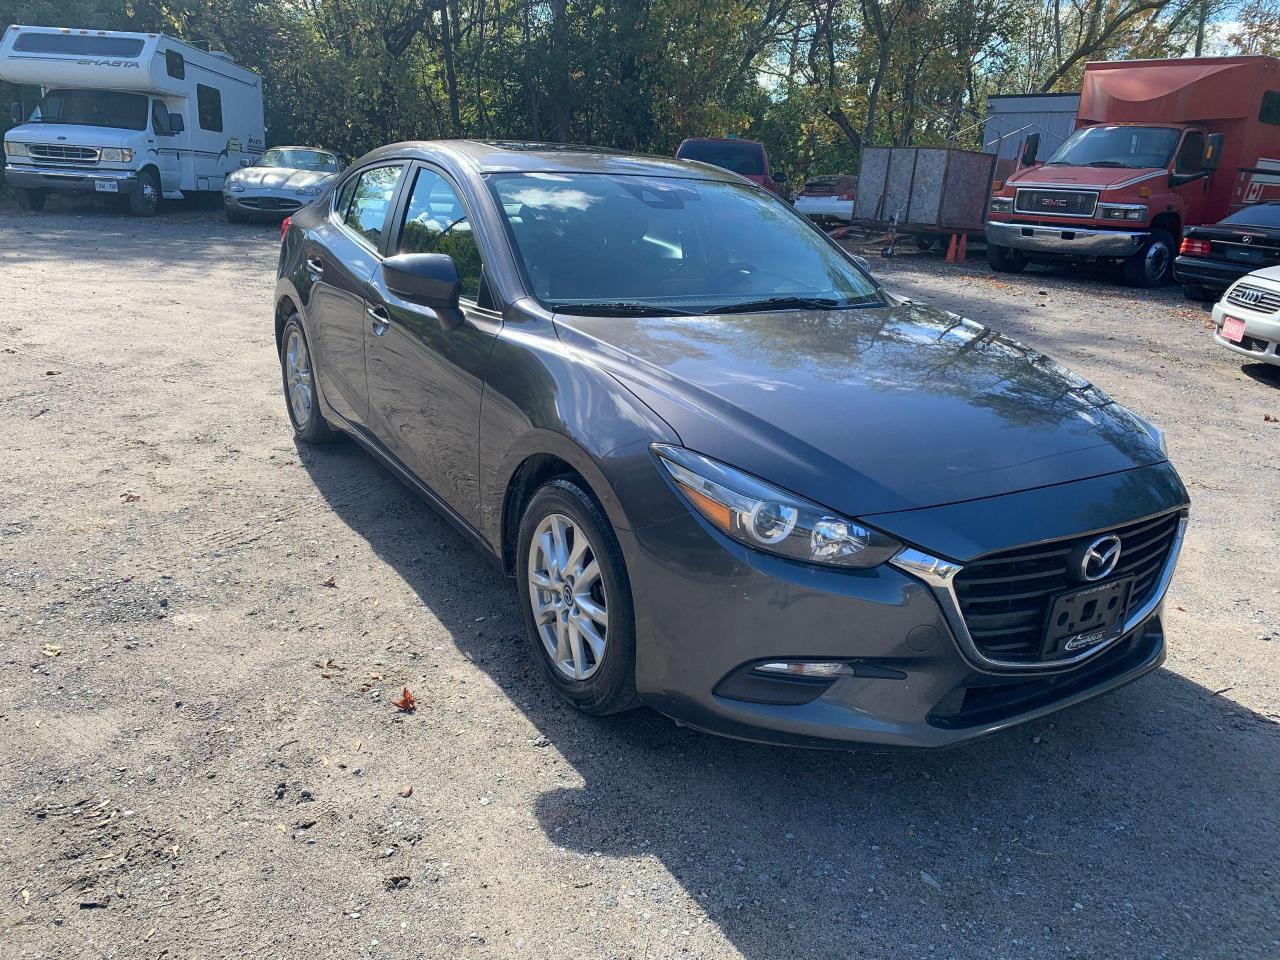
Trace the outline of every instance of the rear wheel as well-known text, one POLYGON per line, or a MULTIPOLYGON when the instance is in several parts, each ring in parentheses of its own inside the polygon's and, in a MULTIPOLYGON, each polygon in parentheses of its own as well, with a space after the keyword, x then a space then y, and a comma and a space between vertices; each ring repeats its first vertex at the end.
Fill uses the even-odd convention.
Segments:
POLYGON ((987 255, 988 263, 994 271, 1005 273, 1018 273, 1025 269, 1028 262, 1024 253, 1020 250, 991 243, 987 243, 987 255))
POLYGON ((1202 285, 1186 283, 1182 285, 1182 290, 1185 298, 1200 302, 1210 302, 1216 300, 1217 296, 1215 291, 1211 291, 1202 285))
POLYGON ((154 171, 147 169, 139 173, 137 187, 129 196, 129 206, 132 213, 137 216, 149 217, 156 214, 161 196, 159 180, 154 171))
POLYGON ((15 193, 19 204, 23 209, 31 211, 39 211, 44 208, 47 197, 47 191, 42 189, 34 189, 16 188, 15 193))
POLYGON ((1162 286, 1168 283, 1172 276, 1172 267, 1176 248, 1173 236, 1166 231, 1158 229, 1153 229, 1147 241, 1141 250, 1124 261, 1123 273, 1125 281, 1128 285, 1141 288, 1152 288, 1162 286))
POLYGON ((307 339, 299 315, 295 313, 287 320, 282 334, 280 356, 283 384, 289 416, 297 438, 307 443, 322 443, 335 439, 337 434, 322 416, 316 394, 314 369, 307 339))
POLYGON ((583 488, 570 479, 555 479, 536 491, 521 520, 517 551, 517 576, 523 616, 535 655, 557 692, 578 709, 593 716, 622 712, 638 705, 634 679, 635 648, 634 621, 629 582, 619 543, 601 508, 583 488))

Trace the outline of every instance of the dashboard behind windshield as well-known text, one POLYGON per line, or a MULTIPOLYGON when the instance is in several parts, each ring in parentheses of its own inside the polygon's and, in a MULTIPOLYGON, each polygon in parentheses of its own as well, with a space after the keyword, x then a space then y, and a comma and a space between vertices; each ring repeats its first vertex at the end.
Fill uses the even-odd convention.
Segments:
POLYGON ((61 89, 48 92, 41 100, 32 118, 32 122, 60 123, 134 130, 147 130, 149 103, 146 95, 113 91, 70 89, 61 89))
POLYGON ((1049 165, 1060 165, 1135 168, 1150 168, 1167 167, 1182 132, 1179 128, 1126 126, 1092 126, 1082 128, 1071 135, 1048 161, 1049 165))

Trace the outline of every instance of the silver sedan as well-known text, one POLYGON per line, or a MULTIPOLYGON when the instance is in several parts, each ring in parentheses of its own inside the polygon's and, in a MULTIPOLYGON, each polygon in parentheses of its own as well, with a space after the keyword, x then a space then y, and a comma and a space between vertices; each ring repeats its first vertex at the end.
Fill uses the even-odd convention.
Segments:
POLYGON ((223 191, 225 213, 229 221, 242 222, 254 217, 284 217, 306 205, 322 193, 341 170, 341 164, 337 154, 312 147, 284 146, 269 149, 250 165, 235 171, 225 179, 223 191))

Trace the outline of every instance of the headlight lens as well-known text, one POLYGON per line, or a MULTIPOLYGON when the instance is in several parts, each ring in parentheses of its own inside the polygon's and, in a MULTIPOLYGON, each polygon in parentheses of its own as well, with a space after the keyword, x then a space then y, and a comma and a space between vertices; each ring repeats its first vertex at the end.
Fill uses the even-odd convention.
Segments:
POLYGON ((990 209, 994 212, 1011 212, 1013 205, 1013 199, 1006 197, 993 197, 990 202, 990 209))
POLYGON ((237 193, 244 192, 246 188, 245 188, 244 184, 237 182, 231 182, 226 184, 226 188, 228 191, 237 193))
POLYGON ((1118 220, 1136 222, 1141 222, 1145 221, 1148 209, 1146 205, 1130 204, 1099 203, 1098 208, 1098 215, 1103 219, 1118 220))
POLYGON ((655 443, 652 448, 658 460, 694 510, 724 534, 751 547, 801 561, 864 569, 885 562, 903 547, 892 538, 724 464, 681 447, 655 443))
POLYGON ((18 157, 25 157, 29 156, 26 144, 9 141, 4 141, 4 151, 7 156, 18 157))
POLYGON ((299 188, 296 192, 299 197, 317 197, 323 190, 323 185, 313 185, 310 186, 299 188))
POLYGON ((129 148, 102 148, 100 152, 100 160, 107 162, 132 162, 134 154, 133 150, 129 148))

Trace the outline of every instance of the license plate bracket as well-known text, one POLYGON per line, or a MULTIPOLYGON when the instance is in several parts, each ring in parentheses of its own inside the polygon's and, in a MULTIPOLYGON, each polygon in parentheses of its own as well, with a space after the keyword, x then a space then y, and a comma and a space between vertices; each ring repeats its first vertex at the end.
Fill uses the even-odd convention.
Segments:
POLYGON ((1050 604, 1042 655, 1045 660, 1063 659, 1078 655, 1088 649, 1113 639, 1121 633, 1135 578, 1131 576, 1104 583, 1066 591, 1057 595, 1050 604))

